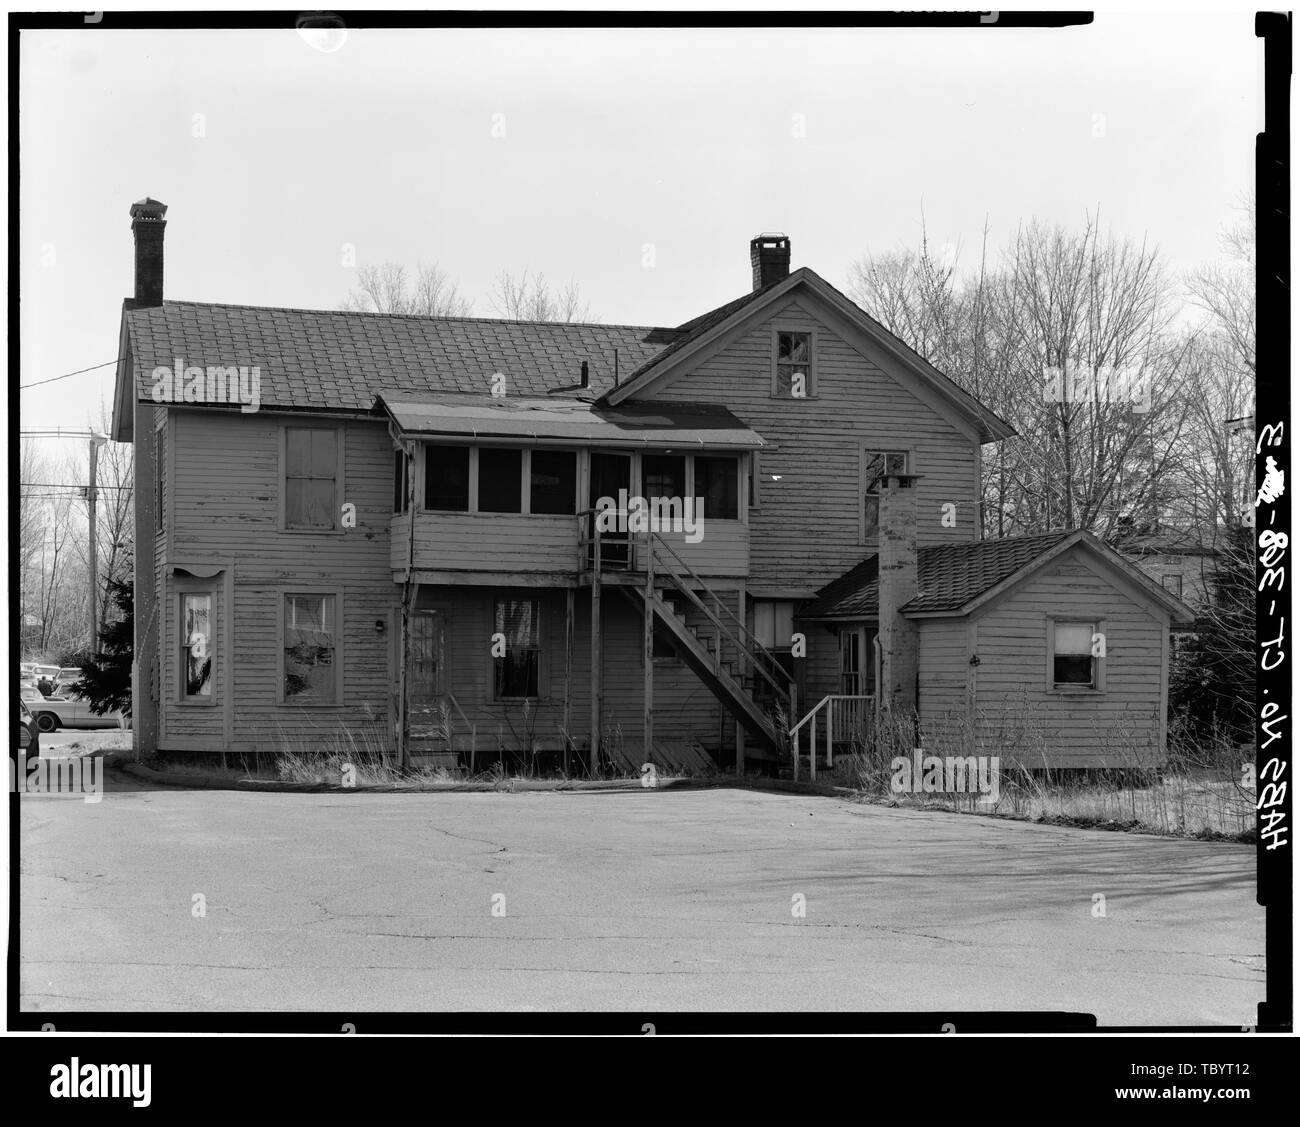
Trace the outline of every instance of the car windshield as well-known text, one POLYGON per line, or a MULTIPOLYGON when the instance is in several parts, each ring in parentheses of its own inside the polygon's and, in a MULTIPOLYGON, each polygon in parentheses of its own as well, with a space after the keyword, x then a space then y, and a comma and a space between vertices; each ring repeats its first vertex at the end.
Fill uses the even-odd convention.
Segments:
POLYGON ((31 712, 20 697, 19 703, 20 707, 20 716, 25 720, 30 720, 31 716, 31 712))

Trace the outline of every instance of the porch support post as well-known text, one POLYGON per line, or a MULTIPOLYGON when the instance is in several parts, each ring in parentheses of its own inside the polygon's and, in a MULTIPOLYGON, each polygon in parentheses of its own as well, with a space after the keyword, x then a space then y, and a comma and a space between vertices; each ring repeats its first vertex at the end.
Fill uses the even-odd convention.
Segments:
POLYGON ((655 595, 654 580, 654 564, 651 534, 647 530, 645 560, 646 578, 645 585, 644 636, 643 731, 645 762, 653 762, 653 672, 654 604, 655 595))
POLYGON ((592 777, 597 774, 599 767, 599 752, 601 721, 601 548, 599 525, 593 517, 593 554, 590 656, 591 657, 589 767, 592 777))
MULTIPOLYGON (((736 772, 737 776, 743 776, 745 765, 745 733, 742 725, 736 720, 735 725, 735 738, 736 772)), ((745 602, 747 598, 743 581, 737 592, 737 615, 739 622, 743 624, 747 621, 745 602)), ((756 678, 752 683, 757 684, 756 678)))
POLYGON ((567 777, 569 769, 569 752, 571 725, 572 686, 575 606, 575 590, 570 585, 566 590, 565 621, 565 682, 563 708, 563 770, 567 777))

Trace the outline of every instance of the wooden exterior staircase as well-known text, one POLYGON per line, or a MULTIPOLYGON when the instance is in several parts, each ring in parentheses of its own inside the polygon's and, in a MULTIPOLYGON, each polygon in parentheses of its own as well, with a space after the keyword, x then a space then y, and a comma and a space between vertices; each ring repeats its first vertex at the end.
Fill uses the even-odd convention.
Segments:
POLYGON ((614 583, 639 609, 651 611, 653 621, 662 627, 675 652, 764 752, 780 761, 789 752, 788 724, 795 713, 798 692, 792 679, 771 651, 764 647, 726 602, 655 532, 617 539, 615 552, 601 553, 601 538, 593 523, 588 525, 582 556, 593 583, 608 582, 605 572, 620 574, 622 581, 614 583), (708 623, 708 634, 702 634, 703 627, 691 627, 663 596, 674 591, 708 623))

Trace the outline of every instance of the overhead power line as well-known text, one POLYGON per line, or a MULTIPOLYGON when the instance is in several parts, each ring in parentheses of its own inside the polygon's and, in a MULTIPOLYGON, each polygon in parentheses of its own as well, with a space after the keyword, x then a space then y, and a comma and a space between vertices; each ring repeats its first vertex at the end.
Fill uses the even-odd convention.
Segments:
POLYGON ((21 390, 55 382, 81 374, 119 363, 124 358, 120 357, 113 360, 47 379, 20 385, 21 390))

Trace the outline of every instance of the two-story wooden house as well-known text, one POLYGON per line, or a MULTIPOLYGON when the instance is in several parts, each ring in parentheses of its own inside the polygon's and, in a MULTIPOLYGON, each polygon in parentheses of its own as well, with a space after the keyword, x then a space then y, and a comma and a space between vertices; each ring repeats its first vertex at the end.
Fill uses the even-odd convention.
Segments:
POLYGON ((792 728, 807 749, 853 737, 878 709, 919 719, 922 742, 959 716, 977 721, 981 748, 998 754, 1004 715, 1032 713, 1047 734, 1032 753, 1062 767, 1111 765, 1131 745, 1148 765, 1163 756, 1168 625, 1188 617, 1184 605, 1086 532, 983 542, 979 523, 980 449, 1013 431, 807 267, 790 271, 790 241, 782 235, 752 240, 750 292, 677 328, 422 317, 190 303, 162 299, 164 206, 149 199, 132 206, 137 288, 123 308, 113 438, 136 444, 136 738, 140 752, 271 752, 369 723, 396 756, 479 769, 501 756, 555 755, 599 766, 719 764, 773 770, 789 753, 792 728))

